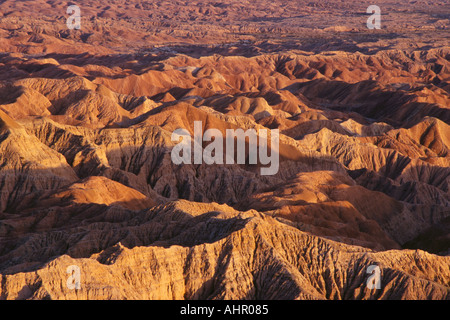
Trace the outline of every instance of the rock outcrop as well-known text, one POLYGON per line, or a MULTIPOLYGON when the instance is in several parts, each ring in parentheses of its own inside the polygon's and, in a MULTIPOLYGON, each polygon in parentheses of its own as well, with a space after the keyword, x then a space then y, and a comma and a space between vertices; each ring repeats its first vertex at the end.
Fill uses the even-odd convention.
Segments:
MULTIPOLYGON (((83 29, 67 30, 65 23, 65 2, 39 1, 3 1, 0 5, 0 214, 0 299, 450 299, 450 49, 448 45, 448 20, 438 18, 446 7, 441 1, 429 0, 424 14, 420 2, 411 2, 407 10, 399 10, 394 2, 382 1, 384 10, 392 9, 382 30, 361 30, 366 21, 364 4, 341 1, 236 1, 164 2, 115 1, 94 7, 88 0, 76 1, 83 9, 83 29), (255 130, 260 139, 264 130, 279 129, 279 149, 271 155, 280 160, 274 175, 261 174, 265 162, 250 163, 250 147, 265 147, 264 140, 243 139, 245 164, 174 163, 171 154, 178 142, 172 139, 172 132, 181 128, 194 135, 194 121, 201 121, 202 132, 212 128, 224 136, 230 130, 255 130), (367 280, 374 265, 381 271, 381 288, 368 289, 367 280), (80 273, 80 288, 72 290, 67 281, 76 266, 80 273), (421 13, 417 20, 411 21, 412 12, 421 13), (364 10, 349 17, 350 10, 364 10), (430 30, 422 28, 428 22, 430 30)), ((202 152, 216 142, 206 139, 196 144, 202 152)))

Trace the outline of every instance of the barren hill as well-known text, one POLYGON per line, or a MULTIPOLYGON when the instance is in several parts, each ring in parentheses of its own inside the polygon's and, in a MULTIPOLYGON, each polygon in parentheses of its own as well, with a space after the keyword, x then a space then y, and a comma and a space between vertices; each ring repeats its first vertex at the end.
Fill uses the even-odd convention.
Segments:
MULTIPOLYGON (((95 7, 88 1, 78 1, 83 13, 82 30, 68 30, 65 26, 65 4, 55 1, 2 1, 0 11, 0 299, 450 299, 450 48, 448 44, 448 3, 429 0, 426 14, 417 0, 404 10, 389 1, 380 1, 386 17, 383 30, 365 30, 365 1, 350 5, 348 1, 228 1, 164 1, 148 2, 115 0, 95 7), (173 130, 182 129, 194 134, 194 121, 202 121, 202 130, 215 129, 225 136, 226 130, 279 129, 279 168, 275 175, 261 175, 262 164, 175 164, 171 158, 173 130), (68 289, 66 268, 74 265, 81 269, 81 290, 68 289), (380 266, 382 289, 367 289, 368 266, 380 266), (421 28, 427 20, 431 29, 421 28)), ((202 151, 210 145, 206 140, 199 145, 202 151)))

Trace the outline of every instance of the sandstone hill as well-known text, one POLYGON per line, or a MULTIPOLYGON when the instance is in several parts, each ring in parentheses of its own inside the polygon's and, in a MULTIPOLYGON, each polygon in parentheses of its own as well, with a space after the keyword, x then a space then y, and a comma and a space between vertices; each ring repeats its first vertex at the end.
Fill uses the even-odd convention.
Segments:
MULTIPOLYGON (((343 14, 351 9, 348 2, 282 1, 243 3, 199 0, 187 5, 180 1, 141 2, 116 0, 98 7, 79 1, 85 13, 82 30, 65 30, 65 5, 56 1, 36 1, 36 11, 27 15, 27 1, 3 1, 0 8, 0 299, 450 299, 450 50, 443 34, 448 28, 447 6, 438 1, 428 1, 429 11, 409 25, 401 24, 420 10, 414 1, 406 12, 385 1, 394 19, 386 21, 385 29, 371 32, 363 30, 366 17, 354 14, 348 23, 361 23, 353 28, 328 12, 334 8, 343 14), (224 134, 230 129, 279 129, 279 169, 275 175, 261 175, 261 164, 174 164, 170 155, 177 142, 171 140, 172 132, 180 127, 194 134, 194 121, 202 121, 202 130, 215 129, 224 134), (81 269, 81 290, 68 289, 66 268, 75 265, 81 269), (367 289, 367 268, 375 264, 381 269, 381 289, 367 289), (419 27, 427 18, 434 32, 419 27), (295 12, 301 4, 303 18, 295 12), (318 28, 318 19, 327 21, 318 28)), ((365 13, 365 0, 356 7, 365 13)))

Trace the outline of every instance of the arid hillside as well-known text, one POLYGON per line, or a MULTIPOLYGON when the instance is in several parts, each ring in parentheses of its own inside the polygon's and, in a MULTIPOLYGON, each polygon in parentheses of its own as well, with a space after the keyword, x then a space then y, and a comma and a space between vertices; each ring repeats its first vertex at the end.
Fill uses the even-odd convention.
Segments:
MULTIPOLYGON (((82 10, 82 29, 69 31, 66 26, 66 3, 55 1, 6 1, 0 2, 0 254, 0 299, 438 299, 450 300, 450 49, 448 45, 449 5, 439 1, 415 1, 405 9, 392 1, 382 1, 383 29, 366 30, 366 3, 303 1, 138 1, 117 0, 96 6, 89 1, 77 1, 82 10), (279 130, 279 167, 275 175, 261 174, 264 163, 250 164, 250 151, 246 151, 244 164, 174 163, 171 153, 178 142, 172 140, 172 132, 181 128, 194 135, 194 121, 201 121, 202 132, 210 129, 225 135, 230 130, 279 130), (381 269, 381 288, 367 288, 368 268, 375 265, 381 269), (68 266, 81 269, 81 286, 78 290, 67 286, 68 266)), ((212 143, 202 141, 199 150, 210 148, 212 143)), ((244 145, 250 150, 251 140, 244 145)))
POLYGON ((86 0, 71 1, 45 0, 2 0, 0 4, 0 51, 36 54, 53 52, 70 54, 88 52, 102 54, 117 52, 125 54, 138 52, 183 53, 199 56, 215 53, 223 55, 253 55, 292 50, 300 50, 317 53, 324 51, 340 50, 351 52, 373 53, 387 48, 404 50, 433 48, 448 45, 450 2, 441 0, 379 0, 375 2, 367 0, 356 1, 342 0, 253 0, 249 1, 233 0, 222 1, 212 0, 151 0, 109 0, 105 2, 86 0), (367 8, 374 4, 379 6, 381 15, 381 30, 367 30, 367 8), (67 12, 68 5, 76 5, 80 7, 81 29, 68 30, 66 23, 70 16, 67 12))

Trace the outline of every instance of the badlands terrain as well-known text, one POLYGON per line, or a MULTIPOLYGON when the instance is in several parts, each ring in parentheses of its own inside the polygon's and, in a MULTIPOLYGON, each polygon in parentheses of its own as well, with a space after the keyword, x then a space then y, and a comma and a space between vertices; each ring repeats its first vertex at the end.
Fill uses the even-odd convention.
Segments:
POLYGON ((450 5, 448 1, 379 1, 382 29, 369 30, 366 25, 368 1, 240 0, 152 1, 126 0, 65 2, 49 0, 18 1, 0 0, 0 300, 7 299, 429 299, 450 300, 450 60, 449 31, 450 5), (259 164, 173 164, 171 157, 173 131, 182 127, 193 134, 194 121, 202 121, 203 129, 217 129, 225 135, 226 129, 279 129, 279 169, 276 175, 261 175, 259 164), (81 30, 66 28, 68 4, 81 7, 81 30), (381 288, 367 288, 368 267, 374 265, 381 269, 381 288), (67 285, 69 266, 78 266, 81 276, 79 290, 67 285))

